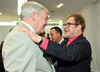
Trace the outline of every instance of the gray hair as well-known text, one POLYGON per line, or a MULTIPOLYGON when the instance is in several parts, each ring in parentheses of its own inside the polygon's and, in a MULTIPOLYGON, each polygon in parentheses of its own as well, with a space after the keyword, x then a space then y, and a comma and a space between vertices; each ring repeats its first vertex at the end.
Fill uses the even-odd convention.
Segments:
POLYGON ((44 6, 37 2, 33 1, 28 1, 26 2, 22 5, 20 17, 21 20, 25 18, 30 17, 32 12, 34 11, 38 13, 38 14, 43 10, 45 10, 48 14, 49 12, 48 11, 44 6))

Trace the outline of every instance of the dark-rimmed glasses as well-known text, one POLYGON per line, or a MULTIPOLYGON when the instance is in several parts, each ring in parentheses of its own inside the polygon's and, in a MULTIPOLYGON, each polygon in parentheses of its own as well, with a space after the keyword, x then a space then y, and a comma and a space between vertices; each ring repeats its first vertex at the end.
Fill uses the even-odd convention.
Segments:
POLYGON ((71 25, 78 25, 80 24, 72 23, 67 23, 62 25, 65 26, 69 27, 71 25))

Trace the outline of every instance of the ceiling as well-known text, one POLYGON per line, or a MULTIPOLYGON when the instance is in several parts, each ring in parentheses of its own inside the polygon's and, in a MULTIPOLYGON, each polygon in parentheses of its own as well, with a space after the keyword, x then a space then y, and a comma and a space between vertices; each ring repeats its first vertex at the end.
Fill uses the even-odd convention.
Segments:
MULTIPOLYGON (((48 19, 52 19, 52 22, 58 22, 63 19, 64 20, 67 15, 72 13, 75 12, 76 12, 94 3, 100 0, 33 0, 38 2, 40 3, 46 7, 49 11, 50 18, 48 19), (64 3, 64 5, 60 8, 56 8, 56 6, 60 3, 64 3)), ((0 12, 2 12, 2 15, 0 17, 1 18, 4 20, 0 20, 0 22, 5 22, 3 21, 7 22, 18 21, 19 16, 17 14, 17 0, 0 0, 0 12)), ((32 0, 28 0, 31 1, 32 1, 32 0)))

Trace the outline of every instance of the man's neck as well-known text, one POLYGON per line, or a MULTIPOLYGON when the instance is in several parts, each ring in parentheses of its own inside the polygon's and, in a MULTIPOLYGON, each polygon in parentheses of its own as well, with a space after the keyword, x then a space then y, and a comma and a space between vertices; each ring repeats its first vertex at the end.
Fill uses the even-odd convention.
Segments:
POLYGON ((61 42, 64 41, 64 38, 62 36, 59 42, 59 44, 63 43, 61 42))
POLYGON ((62 37, 59 37, 58 41, 56 42, 59 43, 61 41, 62 37))
POLYGON ((32 26, 30 27, 32 31, 36 33, 35 29, 33 27, 35 27, 33 26, 34 24, 32 22, 31 18, 28 17, 27 19, 24 19, 22 21, 28 24, 28 26, 32 26), (32 24, 33 24, 33 25, 32 24))
POLYGON ((70 39, 79 35, 83 33, 81 32, 76 33, 78 34, 68 37, 66 38, 70 39))

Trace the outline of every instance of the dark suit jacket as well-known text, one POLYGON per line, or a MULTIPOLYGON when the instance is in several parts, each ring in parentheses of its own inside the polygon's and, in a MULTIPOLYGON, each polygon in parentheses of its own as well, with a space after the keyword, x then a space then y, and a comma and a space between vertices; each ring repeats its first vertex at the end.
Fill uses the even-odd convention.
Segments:
MULTIPOLYGON (((58 60, 54 58, 52 60, 53 64, 58 60)), ((65 39, 60 43, 63 44, 63 42, 68 38, 62 37, 65 39)))
POLYGON ((91 48, 90 44, 85 37, 82 36, 84 35, 81 35, 77 38, 70 44, 68 45, 70 46, 66 47, 68 40, 68 39, 65 40, 62 44, 62 45, 54 43, 51 41, 49 41, 47 49, 45 52, 44 56, 47 56, 58 60, 58 70, 56 71, 61 72, 92 72, 89 70, 91 70, 90 66, 91 60, 91 48))

